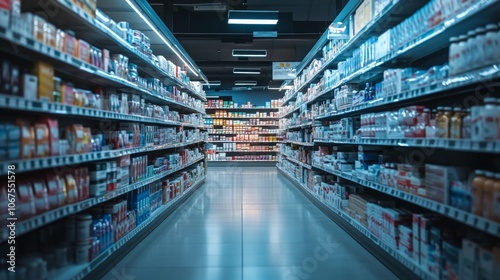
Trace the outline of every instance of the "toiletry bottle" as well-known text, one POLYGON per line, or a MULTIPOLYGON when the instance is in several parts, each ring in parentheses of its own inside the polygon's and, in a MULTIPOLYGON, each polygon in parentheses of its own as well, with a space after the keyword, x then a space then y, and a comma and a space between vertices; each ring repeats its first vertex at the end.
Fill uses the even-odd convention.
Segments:
POLYGON ((498 129, 499 108, 496 104, 496 98, 488 97, 484 99, 485 105, 481 111, 483 123, 482 137, 482 141, 483 140, 489 141, 498 139, 498 135, 499 127, 498 129))
POLYGON ((500 44, 498 36, 498 26, 495 24, 488 24, 486 27, 486 31, 485 38, 483 46, 484 58, 484 62, 485 66, 491 65, 496 63, 498 62, 497 57, 497 55, 500 50, 500 44))
POLYGON ((436 122, 436 124, 438 131, 438 138, 449 138, 450 134, 450 123, 452 111, 451 113, 451 107, 438 107, 438 114, 436 122))
POLYGON ((491 204, 492 202, 491 211, 491 219, 496 220, 494 221, 500 222, 500 173, 496 173, 495 176, 495 182, 493 185, 493 192, 492 199, 491 204))
POLYGON ((473 43, 474 48, 473 49, 473 54, 472 58, 475 59, 470 63, 471 67, 476 68, 483 67, 485 64, 485 56, 483 46, 485 45, 486 37, 486 29, 482 27, 480 27, 475 29, 476 35, 474 40, 473 43))
POLYGON ((470 139, 471 137, 471 117, 470 112, 471 114, 471 109, 467 109, 462 112, 463 113, 462 118, 462 138, 465 139, 470 139))
POLYGON ((483 204, 483 197, 484 183, 486 179, 485 175, 485 171, 481 170, 476 170, 474 173, 474 177, 472 181, 472 213, 476 215, 482 215, 483 204))
POLYGON ((493 186, 496 180, 495 177, 495 173, 487 171, 486 174, 486 180, 484 181, 482 206, 483 206, 482 212, 482 216, 489 219, 491 215, 493 194, 493 186))
POLYGON ((453 116, 451 117, 450 132, 450 138, 457 139, 461 139, 462 137, 462 111, 460 107, 456 107, 453 111, 453 116))
POLYGON ((451 77, 457 74, 457 59, 459 55, 458 50, 459 44, 458 37, 452 37, 448 40, 450 41, 449 54, 449 74, 451 77))

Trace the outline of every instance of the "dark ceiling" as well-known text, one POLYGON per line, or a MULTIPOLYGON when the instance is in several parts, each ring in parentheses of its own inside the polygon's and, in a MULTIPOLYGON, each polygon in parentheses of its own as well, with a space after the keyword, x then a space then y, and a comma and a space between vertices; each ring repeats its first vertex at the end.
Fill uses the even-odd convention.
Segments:
POLYGON ((340 11, 345 4, 346 0, 192 0, 188 1, 176 0, 148 0, 153 8, 207 77, 211 81, 222 81, 221 89, 231 89, 234 85, 234 81, 245 80, 257 81, 259 87, 281 84, 281 81, 272 81, 272 62, 283 62, 301 61, 340 11), (227 25, 227 10, 262 10, 279 11, 279 20, 277 25, 272 26, 242 25, 227 25), (266 49, 269 55, 264 58, 238 58, 232 56, 232 49, 266 49), (237 75, 232 73, 234 67, 242 67, 261 68, 261 75, 237 75), (278 31, 278 38, 253 38, 253 31, 278 31), (226 6, 225 10, 209 11, 213 6, 226 6))

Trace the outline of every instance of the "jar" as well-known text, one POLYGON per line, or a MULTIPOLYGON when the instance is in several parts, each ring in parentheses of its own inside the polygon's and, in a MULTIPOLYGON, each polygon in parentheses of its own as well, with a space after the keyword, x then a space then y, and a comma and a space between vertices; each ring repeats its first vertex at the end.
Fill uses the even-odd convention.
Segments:
POLYGON ((471 137, 471 109, 467 109, 462 112, 463 113, 462 120, 462 138, 465 139, 470 139, 471 137))
POLYGON ((498 55, 497 55, 500 51, 500 39, 498 36, 498 26, 494 24, 488 24, 486 27, 485 39, 483 47, 484 57, 484 65, 491 65, 496 63, 500 60, 497 59, 498 55))
POLYGON ((467 48, 466 57, 464 60, 464 72, 468 71, 470 68, 474 68, 471 66, 475 63, 474 60, 474 56, 475 52, 474 49, 478 46, 474 46, 475 42, 475 38, 476 34, 475 30, 471 30, 467 32, 467 36, 466 47, 467 48), (469 69, 465 68, 470 67, 469 69))
POLYGON ((489 141, 498 139, 498 130, 499 132, 498 124, 499 110, 496 104, 496 99, 491 97, 486 97, 488 98, 484 98, 485 105, 481 111, 479 112, 481 116, 482 122, 482 135, 480 136, 481 140, 489 141))
POLYGON ((68 252, 68 247, 64 246, 61 246, 55 249, 55 267, 59 268, 64 266, 68 265, 68 260, 67 256, 68 252))
POLYGON ((79 240, 87 240, 91 235, 92 215, 88 214, 81 214, 76 216, 76 239, 79 240))
POLYGON ((90 242, 91 238, 84 240, 78 240, 75 247, 75 260, 76 264, 84 264, 89 262, 91 253, 91 247, 90 242))
POLYGON ((471 67, 476 68, 477 68, 481 67, 485 65, 485 57, 484 50, 483 46, 485 45, 486 37, 486 32, 485 28, 479 27, 480 28, 476 28, 476 35, 474 40, 473 43, 474 48, 473 49, 473 61, 471 61, 471 67))
POLYGON ((462 111, 460 107, 457 107, 453 109, 453 114, 451 118, 450 129, 450 138, 457 139, 461 139, 462 137, 462 111))
POLYGON ((458 45, 457 53, 458 53, 456 65, 456 70, 457 68, 456 74, 460 74, 468 70, 469 69, 467 65, 466 66, 467 61, 466 60, 468 56, 467 40, 467 36, 463 35, 460 35, 458 39, 459 40, 458 45))

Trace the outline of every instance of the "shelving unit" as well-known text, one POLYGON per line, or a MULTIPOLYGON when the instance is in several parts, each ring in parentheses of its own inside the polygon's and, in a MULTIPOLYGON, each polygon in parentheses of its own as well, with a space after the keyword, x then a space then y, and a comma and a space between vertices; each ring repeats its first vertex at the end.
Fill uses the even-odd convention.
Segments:
MULTIPOLYGON (((269 107, 265 108, 248 106, 244 108, 236 107, 233 101, 229 98, 212 99, 207 102, 205 108, 207 112, 206 124, 212 127, 209 131, 209 142, 215 144, 210 151, 208 161, 212 163, 223 163, 231 162, 252 163, 259 162, 263 163, 270 162, 276 162, 276 155, 277 151, 276 144, 278 141, 277 137, 278 119, 277 114, 280 108, 274 107, 269 107), (249 144, 239 149, 238 144, 249 144), (263 145, 269 146, 263 149, 263 145)), ((267 105, 274 105, 274 100, 267 105)))
MULTIPOLYGON (((498 97, 496 91, 500 85, 499 60, 458 73, 448 73, 448 51, 450 38, 498 21, 494 14, 500 7, 500 2, 488 0, 472 1, 447 15, 447 7, 440 7, 437 1, 386 1, 386 5, 378 14, 372 11, 372 19, 337 49, 325 53, 322 48, 328 45, 327 30, 299 67, 293 89, 286 92, 280 117, 280 132, 287 136, 281 143, 278 169, 311 199, 321 209, 373 252, 381 251, 387 265, 394 268, 403 263, 407 270, 398 272, 398 278, 439 279, 447 268, 457 275, 461 273, 455 260, 447 258, 453 249, 453 255, 461 254, 462 242, 472 242, 477 250, 490 250, 481 246, 481 241, 468 236, 478 236, 487 241, 500 239, 500 224, 492 218, 471 211, 478 199, 472 191, 468 176, 475 169, 484 169, 497 172, 496 155, 500 152, 499 139, 482 139, 476 127, 471 128, 472 137, 462 133, 468 123, 459 123, 460 137, 438 137, 440 132, 454 129, 449 118, 448 130, 440 130, 440 121, 430 122, 435 119, 431 109, 440 106, 465 107, 480 115, 484 97, 498 97), (373 204, 370 199, 394 202, 391 206, 381 204, 376 207, 396 211, 409 208, 409 221, 401 223, 410 229, 412 244, 393 247, 376 235, 375 230, 362 223, 362 216, 375 215, 364 209, 354 200, 337 195, 338 204, 333 204, 320 189, 325 181, 347 190, 373 204), (412 225, 412 216, 416 220, 437 216, 440 222, 429 224, 427 230, 466 232, 467 234, 446 239, 439 236, 430 242, 441 249, 437 252, 428 243, 420 242, 418 235, 422 231, 420 222, 412 225), (459 171, 461 175, 448 180, 446 176, 442 179, 443 187, 433 185, 432 177, 437 170, 459 171), (419 250, 427 250, 428 254, 441 254, 442 264, 433 263, 428 257, 421 254, 419 250), (411 77, 391 80, 391 75, 397 71, 413 73, 411 77), (420 119, 421 113, 409 116, 414 108, 418 112, 429 112, 429 121, 420 119), (310 164, 297 160, 305 155, 312 155, 310 164), (457 187, 451 183, 460 185, 461 194, 468 202, 457 198, 457 187), (433 22, 436 11, 442 11, 441 21, 433 22), (406 30, 412 21, 419 22, 414 30, 406 30), (434 128, 438 133, 434 134, 426 127, 434 128), (425 121, 423 131, 417 128, 425 121), (409 33, 408 37, 399 37, 403 33, 409 33), (471 167, 461 170, 455 166, 471 167)), ((356 17, 355 11, 364 1, 353 0, 335 21, 348 22, 350 16, 356 17)), ((461 120, 467 116, 465 110, 461 120)))
MULTIPOLYGON (((204 182, 206 167, 204 146, 208 137, 203 121, 205 94, 199 81, 207 79, 145 0, 117 1, 97 1, 97 8, 86 2, 82 7, 69 0, 51 0, 46 2, 22 1, 22 15, 10 10, 9 26, 0 26, 0 62, 5 78, 0 85, 0 107, 4 112, 0 129, 6 137, 1 139, 5 145, 0 147, 2 175, 16 176, 15 187, 0 186, 1 196, 14 193, 16 208, 11 210, 11 221, 15 221, 16 259, 20 278, 31 279, 30 273, 46 272, 42 279, 97 279, 105 267, 130 250, 138 240, 142 239, 204 182), (96 230, 89 226, 88 236, 77 235, 75 218, 88 213, 96 230), (61 266, 50 263, 51 269, 39 267, 48 250, 53 252, 64 249, 61 266), (88 243, 89 258, 78 258, 78 244, 88 243), (23 272, 30 255, 37 255, 37 267, 23 272), (136 39, 125 36, 129 31, 115 22, 130 21, 130 30, 136 39), (41 17, 47 10, 47 5, 57 10, 57 16, 41 17)), ((0 231, 0 249, 9 249, 11 232, 4 225, 0 231)))

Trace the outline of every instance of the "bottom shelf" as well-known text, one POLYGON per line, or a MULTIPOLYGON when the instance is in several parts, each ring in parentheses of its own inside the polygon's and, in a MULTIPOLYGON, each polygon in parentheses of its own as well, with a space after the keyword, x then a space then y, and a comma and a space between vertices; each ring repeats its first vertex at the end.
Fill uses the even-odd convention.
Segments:
MULTIPOLYGON (((295 185, 302 191, 309 196, 309 197, 315 204, 319 204, 326 207, 332 213, 346 222, 355 230, 371 241, 375 245, 393 258, 399 262, 399 266, 403 265, 416 276, 421 279, 435 279, 417 264, 412 260, 405 257, 398 251, 388 246, 370 232, 367 228, 340 209, 336 208, 331 204, 323 201, 319 199, 318 195, 309 189, 293 176, 279 166, 276 168, 295 185)), ((407 277, 406 277, 403 279, 412 279, 407 277)))
POLYGON ((50 271, 47 279, 56 279, 65 280, 70 279, 77 280, 82 279, 104 262, 113 254, 143 230, 162 214, 178 201, 192 192, 200 186, 204 181, 206 177, 202 177, 188 189, 185 192, 171 200, 166 204, 160 207, 152 213, 150 217, 131 231, 106 251, 102 253, 89 263, 85 264, 67 266, 60 269, 50 271))

